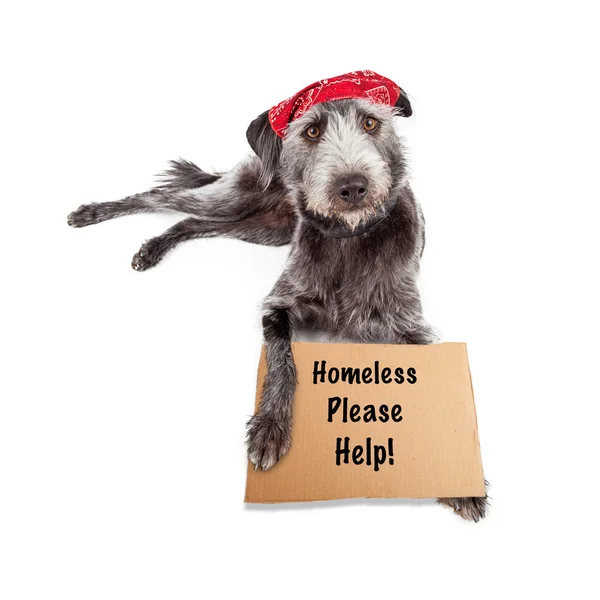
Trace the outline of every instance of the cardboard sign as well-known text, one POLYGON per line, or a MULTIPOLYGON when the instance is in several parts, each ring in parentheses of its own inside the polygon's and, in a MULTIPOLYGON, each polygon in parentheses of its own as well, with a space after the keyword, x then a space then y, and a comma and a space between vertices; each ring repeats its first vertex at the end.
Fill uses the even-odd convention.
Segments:
MULTIPOLYGON (((294 403, 294 418, 291 450, 270 471, 258 471, 249 463, 245 502, 267 503, 324 500, 362 497, 381 498, 406 497, 457 497, 485 495, 475 409, 466 346, 462 343, 446 343, 427 346, 348 344, 292 343, 298 376, 298 383, 294 403)), ((265 351, 263 347, 258 373, 257 407, 266 369, 265 351)))

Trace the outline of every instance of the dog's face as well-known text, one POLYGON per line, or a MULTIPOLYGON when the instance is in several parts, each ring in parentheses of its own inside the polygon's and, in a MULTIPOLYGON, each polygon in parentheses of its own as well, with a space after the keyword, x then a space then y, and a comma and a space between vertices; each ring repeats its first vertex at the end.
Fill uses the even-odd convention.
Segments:
MULTIPOLYGON (((261 132, 261 139, 255 150, 263 161, 263 172, 269 179, 278 174, 292 193, 302 212, 324 218, 334 218, 342 221, 351 229, 355 229, 361 222, 369 218, 388 198, 391 191, 405 176, 406 169, 400 140, 394 128, 394 116, 401 114, 401 109, 375 104, 359 99, 350 99, 318 104, 290 124, 283 140, 264 127, 261 132)), ((247 135, 251 144, 252 124, 247 135)))

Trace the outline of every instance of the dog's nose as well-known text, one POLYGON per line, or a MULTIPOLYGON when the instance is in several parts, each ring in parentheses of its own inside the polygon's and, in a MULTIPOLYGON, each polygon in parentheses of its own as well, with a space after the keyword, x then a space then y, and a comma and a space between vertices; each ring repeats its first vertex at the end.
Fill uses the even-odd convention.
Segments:
POLYGON ((341 199, 349 203, 356 203, 362 199, 366 195, 368 187, 368 181, 366 177, 362 175, 355 175, 341 179, 338 183, 338 194, 341 199))

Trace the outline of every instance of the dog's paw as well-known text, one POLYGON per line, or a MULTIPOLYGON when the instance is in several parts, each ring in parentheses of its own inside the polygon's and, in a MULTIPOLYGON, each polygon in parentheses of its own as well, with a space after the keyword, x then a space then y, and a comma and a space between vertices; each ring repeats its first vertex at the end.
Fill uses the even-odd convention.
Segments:
POLYGON ((448 506, 453 509, 455 513, 464 519, 475 522, 485 518, 489 504, 487 495, 483 497, 445 498, 438 499, 437 502, 444 505, 448 506))
POLYGON ((86 204, 82 205, 77 209, 69 214, 67 218, 67 222, 69 226, 77 228, 83 227, 101 222, 106 219, 101 214, 102 210, 99 203, 86 204))
POLYGON ((274 420, 267 416, 261 414, 257 414, 250 419, 248 423, 247 437, 248 449, 248 458, 254 464, 256 469, 261 469, 266 470, 272 467, 282 456, 288 452, 291 446, 291 436, 290 427, 274 420))
POLYGON ((133 256, 131 265, 134 270, 139 271, 144 271, 158 264, 163 257, 163 252, 150 240, 142 245, 139 251, 133 256))

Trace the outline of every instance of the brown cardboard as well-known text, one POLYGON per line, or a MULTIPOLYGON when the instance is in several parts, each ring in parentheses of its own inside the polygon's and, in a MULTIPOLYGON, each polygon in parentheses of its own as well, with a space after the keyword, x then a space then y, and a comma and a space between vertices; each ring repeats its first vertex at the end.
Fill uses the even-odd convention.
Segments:
MULTIPOLYGON (((379 498, 485 496, 476 417, 466 346, 462 343, 446 343, 427 346, 299 343, 292 344, 298 375, 298 385, 294 402, 294 419, 291 450, 270 471, 257 471, 249 462, 245 501, 251 503, 267 503, 324 500, 362 497, 379 498), (402 407, 393 414, 399 421, 353 422, 342 422, 343 401, 328 423, 329 397, 348 397, 348 405, 359 404, 361 416, 369 403, 377 409, 382 404, 388 405, 390 416, 392 405, 398 404, 402 407), (324 360, 327 368, 355 367, 375 369, 375 360, 379 363, 379 383, 360 382, 313 383, 314 362, 324 360), (339 437, 343 449, 345 437, 349 437, 349 464, 336 465, 336 449, 339 437), (384 367, 390 368, 387 379, 396 375, 395 368, 403 369, 404 383, 383 383, 382 374, 384 367), (371 438, 371 466, 366 465, 367 447, 366 438, 371 438), (362 455, 356 450, 357 465, 352 461, 352 449, 357 445, 363 446, 362 455), (408 382, 408 368, 415 369, 414 383, 408 382), (389 438, 393 440, 393 461, 389 460, 389 438), (382 464, 375 470, 375 455, 382 464), (382 462, 384 449, 387 459, 382 462), (380 447, 375 453, 374 444, 380 447)), ((257 406, 266 369, 264 347, 258 371, 257 406)))

